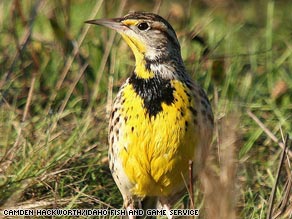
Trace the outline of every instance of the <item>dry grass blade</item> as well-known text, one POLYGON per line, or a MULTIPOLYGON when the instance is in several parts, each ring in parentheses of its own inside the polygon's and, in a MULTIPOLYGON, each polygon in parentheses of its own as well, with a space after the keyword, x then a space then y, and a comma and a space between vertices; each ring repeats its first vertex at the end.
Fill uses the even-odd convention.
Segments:
MULTIPOLYGON (((274 214, 272 218, 275 219, 276 219, 282 215, 289 214, 290 214, 290 218, 292 216, 292 193, 291 195, 292 189, 292 179, 290 176, 289 179, 287 181, 285 188, 284 196, 283 197, 280 204, 279 205, 278 209, 274 214), (289 207, 289 203, 290 201, 290 205, 289 207), (291 213, 289 213, 290 211, 291 213)), ((289 217, 287 216, 282 216, 285 217, 289 217)))
POLYGON ((284 146, 279 163, 279 164, 275 181, 274 186, 273 186, 269 201, 269 205, 266 219, 271 219, 272 217, 272 213, 274 202, 275 194, 278 183, 280 172, 282 168, 283 162, 285 157, 285 153, 288 143, 288 136, 287 134, 284 144, 284 146))
MULTIPOLYGON (((275 135, 258 119, 255 114, 254 114, 250 111, 248 109, 247 113, 263 130, 269 137, 283 149, 285 148, 285 147, 284 143, 279 141, 275 135)), ((287 148, 285 149, 287 154, 288 154, 291 159, 292 157, 292 151, 289 150, 289 148, 287 148)))
MULTIPOLYGON (((9 167, 17 153, 15 152, 18 150, 21 138, 23 128, 21 124, 20 125, 18 129, 18 132, 16 140, 14 143, 14 144, 6 153, 2 158, 0 161, 1 165, 0 172, 4 172, 4 174, 9 167)), ((35 82, 36 78, 34 73, 32 78, 28 95, 24 111, 22 118, 22 124, 26 120, 28 113, 32 101, 33 91, 35 86, 35 82)))
MULTIPOLYGON (((20 203, 15 206, 11 206, 4 208, 7 209, 31 209, 44 208, 48 208, 53 206, 56 204, 56 200, 53 198, 49 198, 51 199, 41 200, 37 200, 39 201, 34 200, 30 200, 20 203)), ((67 205, 71 200, 71 198, 61 198, 59 199, 58 200, 58 205, 63 206, 67 205)), ((80 203, 81 203, 81 201, 77 201, 80 203)))
POLYGON ((191 160, 189 160, 189 190, 190 204, 190 208, 193 209, 194 209, 194 194, 193 190, 194 184, 193 167, 193 161, 191 160))
MULTIPOLYGON (((280 202, 276 208, 275 209, 278 209, 273 211, 276 213, 274 213, 272 218, 275 219, 279 218, 281 216, 284 218, 291 218, 292 216, 292 174, 290 161, 288 156, 285 153, 286 160, 285 164, 287 176, 287 180, 284 187, 283 192, 283 194, 280 202)), ((289 146, 288 141, 286 138, 285 143, 285 144, 288 148, 289 146)), ((292 142, 290 140, 290 147, 292 146, 292 142)))
MULTIPOLYGON (((79 73, 74 80, 74 81, 70 87, 62 104, 59 110, 59 114, 60 116, 63 112, 76 86, 83 74, 88 66, 88 63, 85 63, 80 70, 79 73)), ((57 124, 58 121, 55 121, 53 125, 51 127, 51 131, 52 131, 56 128, 57 124)))

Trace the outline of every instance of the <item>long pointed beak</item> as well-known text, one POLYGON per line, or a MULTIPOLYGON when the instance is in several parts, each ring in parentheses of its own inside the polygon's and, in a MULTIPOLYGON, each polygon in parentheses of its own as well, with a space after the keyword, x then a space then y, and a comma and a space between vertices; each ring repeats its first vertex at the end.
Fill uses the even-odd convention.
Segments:
POLYGON ((89 20, 84 22, 90 24, 101 25, 110 28, 119 32, 122 32, 129 28, 128 27, 122 23, 120 18, 114 18, 110 19, 105 19, 89 20))

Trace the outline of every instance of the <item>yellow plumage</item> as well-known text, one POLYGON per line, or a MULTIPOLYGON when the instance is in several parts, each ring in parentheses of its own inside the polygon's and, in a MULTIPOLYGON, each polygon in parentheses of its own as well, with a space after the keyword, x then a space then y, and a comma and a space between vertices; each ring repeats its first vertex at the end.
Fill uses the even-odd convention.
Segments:
POLYGON ((193 159, 195 154, 195 148, 190 145, 197 145, 196 126, 192 121, 195 119, 193 113, 187 108, 194 105, 194 101, 188 102, 188 97, 184 91, 188 89, 180 82, 176 81, 172 81, 173 85, 175 89, 174 96, 176 100, 172 105, 162 104, 162 112, 157 115, 150 117, 146 114, 142 99, 136 94, 132 86, 128 85, 123 88, 123 97, 125 101, 123 105, 124 110, 120 112, 120 118, 128 118, 126 123, 122 124, 119 129, 124 131, 119 138, 117 145, 127 145, 127 148, 122 148, 118 156, 122 161, 123 167, 126 174, 130 180, 135 185, 132 190, 134 194, 142 197, 146 195, 155 196, 166 196, 173 192, 178 185, 181 187, 184 183, 181 174, 187 179, 187 171, 188 161, 193 159))

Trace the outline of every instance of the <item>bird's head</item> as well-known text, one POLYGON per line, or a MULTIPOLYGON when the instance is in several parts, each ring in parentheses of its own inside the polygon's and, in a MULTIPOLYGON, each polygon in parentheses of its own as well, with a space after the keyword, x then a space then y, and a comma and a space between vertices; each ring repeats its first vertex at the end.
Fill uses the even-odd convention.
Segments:
POLYGON ((135 55, 136 61, 148 60, 154 62, 157 60, 173 59, 181 56, 180 53, 180 46, 176 34, 174 30, 171 26, 165 19, 158 15, 152 13, 146 12, 133 12, 121 18, 106 19, 102 19, 86 21, 86 23, 100 25, 108 27, 117 31, 124 39, 131 48, 135 55))

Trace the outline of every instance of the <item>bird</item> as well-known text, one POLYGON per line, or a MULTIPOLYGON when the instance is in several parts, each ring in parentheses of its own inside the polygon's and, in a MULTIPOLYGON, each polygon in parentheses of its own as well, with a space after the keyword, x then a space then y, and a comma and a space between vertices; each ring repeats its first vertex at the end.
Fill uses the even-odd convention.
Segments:
MULTIPOLYGON (((168 219, 173 218, 171 214, 171 206, 186 189, 189 177, 189 161, 193 162, 193 177, 197 176, 205 165, 212 139, 214 120, 211 104, 205 92, 191 77, 187 72, 181 54, 181 48, 175 31, 168 21, 159 15, 149 12, 131 12, 124 16, 117 18, 108 18, 85 21, 89 24, 105 26, 118 32, 131 49, 135 58, 135 67, 119 90, 112 105, 110 116, 108 137, 109 143, 109 167, 115 182, 123 197, 124 207, 128 210, 143 208, 144 203, 152 208, 159 206, 166 210, 168 219)), ((129 214, 130 219, 136 217, 129 214)))

